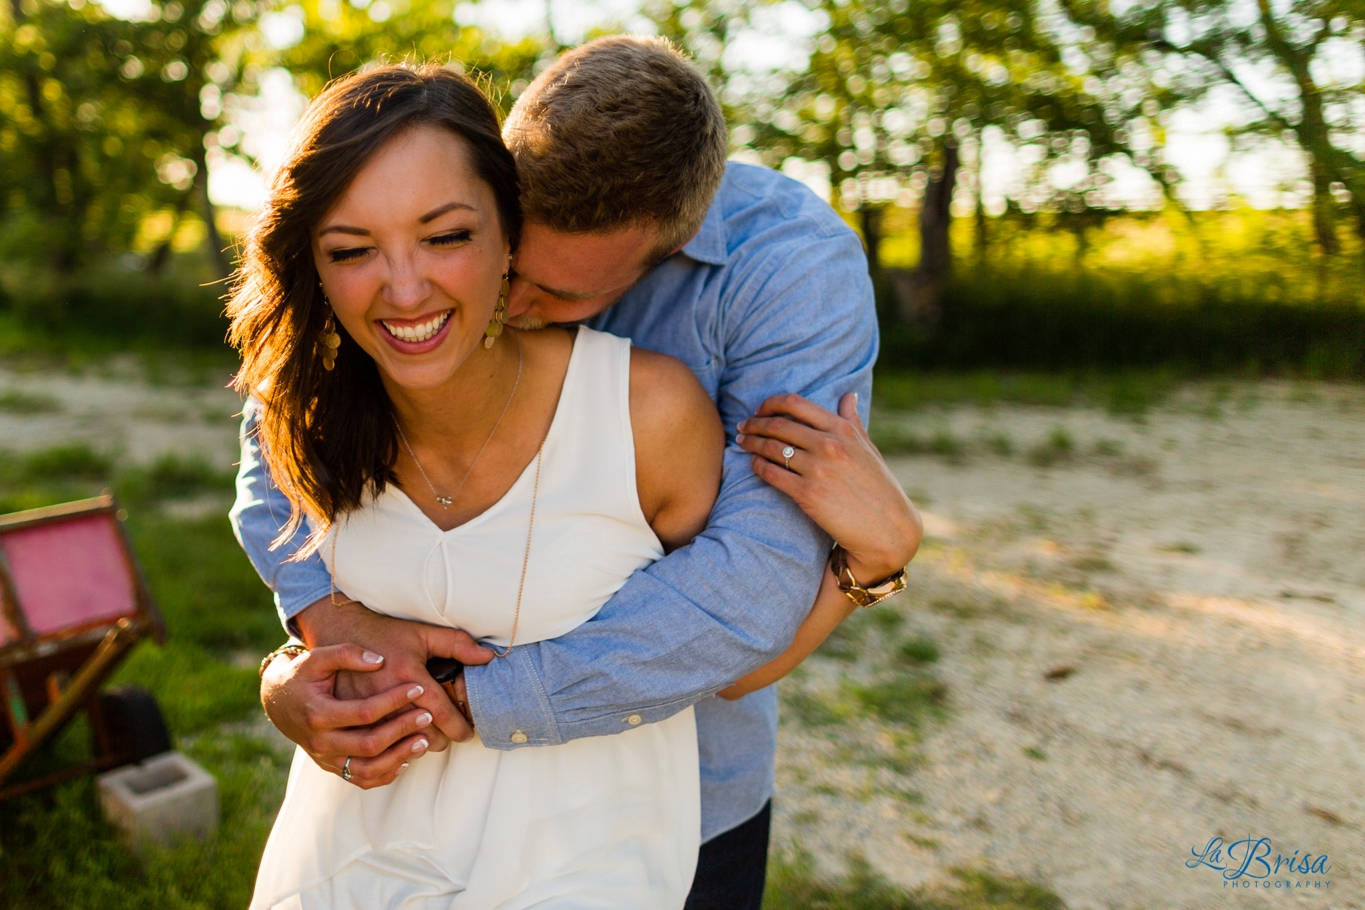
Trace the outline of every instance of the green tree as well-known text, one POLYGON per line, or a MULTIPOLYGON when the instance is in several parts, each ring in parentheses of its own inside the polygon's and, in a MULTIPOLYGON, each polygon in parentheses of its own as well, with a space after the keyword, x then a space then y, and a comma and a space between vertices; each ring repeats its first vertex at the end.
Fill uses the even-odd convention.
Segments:
MULTIPOLYGON (((65 273, 94 261, 101 253, 128 249, 147 214, 169 207, 178 219, 186 210, 197 209, 207 228, 206 244, 221 274, 227 274, 228 262, 207 193, 207 149, 222 114, 221 97, 238 85, 238 69, 234 62, 246 47, 244 31, 256 18, 256 5, 242 0, 230 8, 223 0, 172 0, 152 7, 152 15, 140 22, 117 19, 85 0, 13 0, 0 43, 0 187, 5 203, 0 242, 9 258, 35 262, 65 273)), ((165 262, 169 240, 149 261, 157 269, 165 262)))
POLYGON ((315 96, 327 82, 369 64, 400 62, 446 62, 483 79, 486 88, 505 107, 508 92, 514 97, 533 76, 537 65, 549 59, 553 52, 542 39, 527 38, 517 42, 503 42, 477 28, 457 24, 454 0, 306 0, 287 11, 298 18, 298 39, 281 48, 258 50, 254 58, 264 65, 279 65, 292 72, 296 86, 308 97, 315 96))
POLYGON ((1341 249, 1336 226, 1340 206, 1353 212, 1360 236, 1365 239, 1365 157, 1360 153, 1365 117, 1365 79, 1335 79, 1333 60, 1360 61, 1365 38, 1365 3, 1360 0, 1293 0, 1273 4, 1266 0, 1165 0, 1116 8, 1106 0, 1063 0, 1072 18, 1093 28, 1105 39, 1133 43, 1145 40, 1154 53, 1147 62, 1156 77, 1168 82, 1171 93, 1187 104, 1202 101, 1217 88, 1230 85, 1249 103, 1249 116, 1231 129, 1234 134, 1252 142, 1284 137, 1303 149, 1311 182, 1314 235, 1322 252, 1333 255, 1341 249))
MULTIPOLYGON (((1103 191, 1112 178, 1112 156, 1123 155, 1163 181, 1168 178, 1157 157, 1132 150, 1130 122, 1139 117, 1153 89, 1131 66, 1138 46, 1096 42, 1095 32, 1025 0, 809 0, 821 23, 806 70, 757 81, 750 92, 727 91, 737 141, 758 150, 766 163, 778 167, 790 156, 825 162, 843 208, 857 212, 874 272, 878 272, 882 214, 892 200, 918 201, 921 254, 919 267, 897 294, 903 316, 934 319, 953 259, 949 239, 953 202, 976 205, 979 242, 987 243, 979 183, 982 144, 987 129, 1022 151, 1031 165, 1009 207, 1023 211, 1101 212, 1114 204, 1103 191), (1065 162, 1073 173, 1068 181, 1056 183, 1054 165, 1065 162)), ((707 60, 720 60, 720 46, 746 22, 731 6, 692 4, 684 8, 664 7, 655 20, 707 60)), ((713 63, 713 78, 730 78, 713 63)))

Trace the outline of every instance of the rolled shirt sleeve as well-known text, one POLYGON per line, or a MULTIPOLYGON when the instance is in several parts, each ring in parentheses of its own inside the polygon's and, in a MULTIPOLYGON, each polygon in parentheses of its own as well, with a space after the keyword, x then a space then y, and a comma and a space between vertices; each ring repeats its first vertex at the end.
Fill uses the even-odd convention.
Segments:
POLYGON ((286 523, 290 514, 290 504, 282 492, 276 487, 262 458, 256 431, 260 419, 261 405, 257 399, 249 398, 244 409, 240 435, 241 459, 236 481, 236 498, 229 515, 234 533, 260 577, 272 592, 281 621, 290 634, 298 635, 292 620, 303 609, 330 594, 332 587, 330 574, 317 553, 295 563, 286 561, 298 548, 310 532, 305 525, 279 547, 272 549, 272 543, 286 523))

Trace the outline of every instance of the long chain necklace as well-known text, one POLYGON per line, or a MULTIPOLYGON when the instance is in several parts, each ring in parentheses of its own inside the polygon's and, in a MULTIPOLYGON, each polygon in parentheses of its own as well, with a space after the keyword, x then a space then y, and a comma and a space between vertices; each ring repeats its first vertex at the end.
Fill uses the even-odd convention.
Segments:
POLYGON ((518 365, 514 384, 502 411, 454 492, 448 496, 441 495, 435 488, 398 423, 394 422, 402 442, 438 504, 444 509, 448 509, 462 490, 477 463, 488 446, 509 409, 517 390, 522 373, 523 357, 518 333, 513 333, 516 340, 518 356, 518 365))

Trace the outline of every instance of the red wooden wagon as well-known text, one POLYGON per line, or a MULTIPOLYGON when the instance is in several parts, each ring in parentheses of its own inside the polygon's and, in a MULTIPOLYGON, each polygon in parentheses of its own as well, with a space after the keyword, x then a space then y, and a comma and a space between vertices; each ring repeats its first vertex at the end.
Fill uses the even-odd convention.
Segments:
POLYGON ((164 624, 154 605, 122 525, 123 514, 110 495, 98 498, 0 516, 0 696, 5 722, 0 729, 0 799, 84 774, 139 760, 170 749, 169 735, 155 702, 148 691, 133 686, 103 691, 99 688, 135 644, 149 634, 159 642, 164 640, 164 624), (92 733, 94 758, 80 765, 26 775, 26 779, 4 788, 24 761, 82 710, 87 713, 92 733))

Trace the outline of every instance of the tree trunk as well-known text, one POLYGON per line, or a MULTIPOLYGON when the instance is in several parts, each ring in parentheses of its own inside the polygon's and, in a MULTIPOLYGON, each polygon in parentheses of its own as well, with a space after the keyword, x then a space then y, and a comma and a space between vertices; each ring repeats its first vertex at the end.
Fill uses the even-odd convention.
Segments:
POLYGON ((210 198, 208 188, 208 171, 205 152, 201 141, 196 148, 194 158, 198 171, 195 178, 199 195, 202 216, 206 229, 205 242, 209 253, 220 275, 226 278, 232 271, 232 262, 226 251, 226 246, 217 228, 215 207, 210 198))
POLYGON ((1312 211, 1315 236, 1323 253, 1330 256, 1340 252, 1340 243, 1336 230, 1336 202, 1331 191, 1332 176, 1325 162, 1321 160, 1317 150, 1310 149, 1313 195, 1312 211))
POLYGON ((920 260, 912 282, 906 282, 899 300, 902 318, 910 322, 937 324, 942 318, 942 293, 952 268, 950 239, 951 215, 950 207, 956 182, 959 159, 956 144, 950 141, 944 147, 941 166, 932 169, 923 195, 919 217, 921 248, 920 260))
POLYGON ((861 229, 869 266, 869 270, 875 277, 881 270, 879 251, 880 244, 882 237, 882 228, 884 212, 882 208, 863 203, 858 210, 861 229))
POLYGON ((181 221, 182 216, 189 202, 190 198, 195 192, 198 187, 193 187, 181 197, 177 202, 170 231, 164 240, 157 248, 147 263, 146 271, 159 278, 169 260, 173 247, 173 242, 181 221))
POLYGON ((980 173, 978 169, 976 188, 976 201, 974 213, 974 244, 976 261, 978 265, 984 264, 987 256, 989 238, 987 216, 982 198, 980 173))

